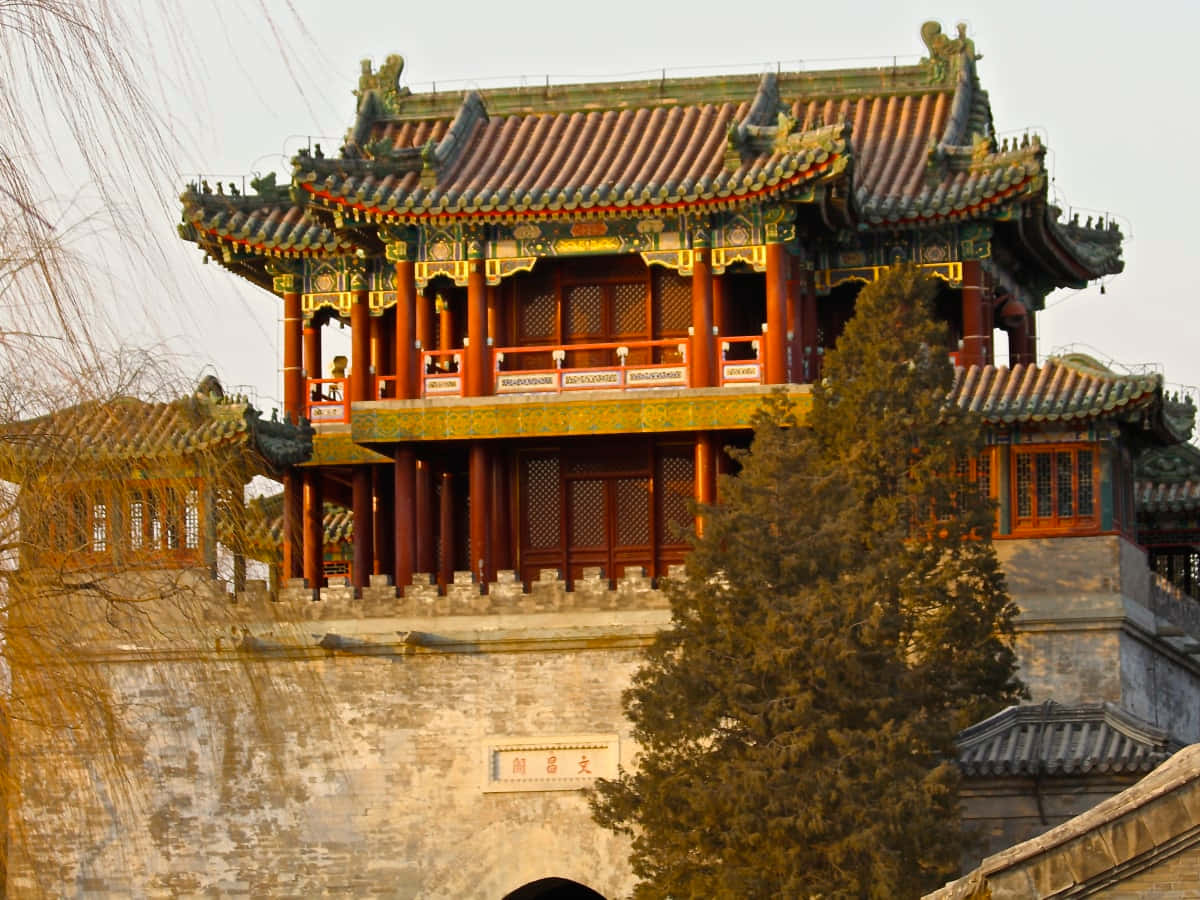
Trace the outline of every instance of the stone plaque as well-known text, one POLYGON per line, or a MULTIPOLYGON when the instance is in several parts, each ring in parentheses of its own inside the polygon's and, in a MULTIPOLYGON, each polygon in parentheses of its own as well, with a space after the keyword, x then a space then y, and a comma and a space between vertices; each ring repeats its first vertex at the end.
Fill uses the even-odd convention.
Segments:
POLYGON ((485 774, 483 792, 576 790, 590 786, 597 777, 616 778, 619 758, 619 740, 617 734, 590 734, 584 735, 514 737, 496 736, 484 741, 485 774))
POLYGON ((626 384, 631 387, 673 386, 686 386, 688 378, 687 368, 681 364, 677 366, 645 368, 631 368, 626 371, 626 384))

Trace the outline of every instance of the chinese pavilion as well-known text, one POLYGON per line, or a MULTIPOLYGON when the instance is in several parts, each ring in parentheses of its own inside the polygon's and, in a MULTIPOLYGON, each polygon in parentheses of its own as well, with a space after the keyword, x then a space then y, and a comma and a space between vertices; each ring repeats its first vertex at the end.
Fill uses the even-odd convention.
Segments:
POLYGON ((256 475, 274 477, 311 455, 311 427, 264 419, 243 397, 226 397, 216 380, 209 376, 193 394, 162 403, 127 396, 88 401, 35 418, 6 425, 0 435, 0 477, 19 488, 16 508, 20 516, 20 566, 30 569, 50 567, 64 574, 163 569, 206 569, 216 578, 219 541, 235 556, 235 587, 244 588, 246 551, 243 488, 256 475))
POLYGON ((996 500, 996 547, 1018 614, 1017 651, 1032 705, 1002 711, 959 735, 964 811, 994 851, 1041 832, 1127 787, 1200 732, 1200 456, 1190 444, 1196 407, 1166 393, 1159 373, 1118 373, 1083 355, 1038 359, 1036 319, 1048 292, 1122 271, 1122 233, 1110 222, 1066 220, 1052 202, 1041 139, 998 140, 971 40, 924 24, 925 59, 909 66, 415 94, 401 83, 402 59, 362 65, 355 119, 336 154, 315 145, 295 155, 290 181, 256 178, 253 193, 200 180, 184 191, 182 235, 213 261, 279 297, 283 312, 283 423, 206 392, 168 405, 128 401, 62 413, 42 433, 79 435, 65 450, 117 459, 122 491, 94 476, 28 481, 67 500, 59 547, 96 568, 149 548, 206 562, 210 540, 232 543, 206 513, 241 487, 198 465, 221 454, 281 478, 284 493, 235 510, 241 551, 278 569, 275 592, 255 579, 164 645, 157 611, 114 633, 99 621, 87 648, 145 715, 131 724, 146 749, 128 767, 140 814, 115 829, 99 799, 74 819, 60 800, 98 782, 86 754, 64 743, 13 740, 11 760, 27 784, 9 878, 24 893, 305 894, 510 897, 625 896, 633 889, 625 838, 597 828, 578 789, 636 763, 638 748, 619 698, 671 610, 658 584, 685 555, 692 500, 713 501, 725 446, 748 444, 752 414, 769 392, 783 389, 801 413, 863 285, 900 260, 940 278, 937 306, 958 369, 949 401, 978 413, 988 446, 960 472, 996 500), (334 322, 350 327, 349 350, 326 333, 334 322), (995 359, 995 332, 1007 333, 1008 359, 995 359))
MULTIPOLYGON (((314 456, 285 473, 282 535, 284 576, 323 584, 323 510, 332 501, 353 510, 352 583, 359 591, 380 573, 408 586, 415 572, 435 573, 443 586, 464 570, 486 585, 502 569, 530 582, 544 569, 559 569, 570 582, 597 566, 611 579, 634 566, 657 578, 682 559, 689 500, 712 501, 724 445, 745 443, 751 414, 765 394, 782 384, 801 407, 863 284, 896 260, 913 262, 943 280, 939 303, 968 392, 993 383, 993 334, 1007 331, 1010 359, 1005 384, 1053 377, 1036 369, 1036 317, 1049 291, 1121 271, 1121 234, 1112 222, 1063 221, 1049 199, 1045 149, 1037 136, 998 141, 972 41, 929 22, 921 30, 929 54, 916 66, 519 88, 419 95, 401 84, 402 58, 362 66, 356 118, 335 155, 316 145, 295 155, 290 183, 257 178, 253 196, 201 181, 184 192, 182 233, 210 258, 282 299, 284 413, 315 425, 314 456), (322 355, 322 331, 332 321, 351 327, 349 370, 322 355)), ((1111 533, 1132 521, 1114 492, 1133 490, 1127 458, 1110 467, 1105 434, 1081 432, 1054 455, 1011 452, 1023 430, 1001 426, 991 490, 1001 499, 1000 533, 1111 533)))

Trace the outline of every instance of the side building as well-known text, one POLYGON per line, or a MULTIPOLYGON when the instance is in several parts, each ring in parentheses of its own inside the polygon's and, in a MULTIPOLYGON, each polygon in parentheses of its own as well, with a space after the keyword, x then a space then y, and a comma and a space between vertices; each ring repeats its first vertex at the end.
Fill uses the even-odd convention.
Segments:
MULTIPOLYGON (((1040 832, 1133 782, 1181 744, 1200 740, 1200 629, 1194 579, 1197 465, 1188 469, 1194 406, 1165 394, 1162 376, 1118 374, 1083 356, 1038 361, 1036 317, 1050 291, 1121 272, 1121 234, 1112 222, 1065 220, 1048 198, 1049 177, 1039 137, 998 141, 972 40, 925 24, 926 57, 913 66, 418 94, 403 86, 401 58, 362 67, 356 118, 336 153, 314 145, 296 155, 290 180, 258 178, 252 194, 201 180, 183 193, 181 234, 212 260, 276 296, 283 309, 284 418, 312 422, 312 455, 282 468, 283 495, 249 509, 246 551, 277 566, 276 590, 254 581, 223 604, 221 629, 198 630, 186 655, 160 653, 154 634, 95 636, 94 655, 151 714, 136 722, 150 750, 133 766, 145 821, 116 840, 98 825, 71 833, 48 793, 26 800, 31 833, 13 852, 15 885, 37 885, 39 874, 108 891, 359 893, 523 898, 625 896, 632 886, 624 840, 593 825, 579 789, 637 759, 619 699, 645 645, 670 619, 660 587, 686 555, 690 501, 717 501, 717 475, 733 468, 722 448, 749 444, 751 416, 766 394, 782 388, 801 413, 863 285, 900 260, 940 278, 937 312, 948 324, 958 373, 951 401, 977 411, 989 428, 988 449, 960 473, 996 499, 998 546, 1020 614, 1018 651, 1033 705, 1004 712, 962 735, 967 813, 994 849, 1040 832), (167 666, 174 690, 153 694, 155 666, 167 666), (349 326, 349 353, 328 333, 333 323, 349 326), (1006 332, 1009 359, 995 360, 996 332, 1006 332)), ((68 750, 19 761, 44 765, 88 783, 86 768, 68 750)))

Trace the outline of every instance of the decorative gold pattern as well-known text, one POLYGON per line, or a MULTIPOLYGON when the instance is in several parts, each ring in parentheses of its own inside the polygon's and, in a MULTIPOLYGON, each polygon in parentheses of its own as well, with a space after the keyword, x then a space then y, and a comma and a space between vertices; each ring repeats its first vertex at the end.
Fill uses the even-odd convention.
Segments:
POLYGON ((503 278, 522 271, 532 271, 539 257, 515 257, 499 259, 489 258, 485 260, 485 280, 488 285, 498 285, 503 278))
POLYGON ((362 463, 392 463, 391 459, 355 442, 348 431, 343 429, 330 432, 318 431, 313 438, 313 455, 303 466, 338 465, 348 465, 362 463))
POLYGON ((464 286, 468 283, 469 264, 468 260, 444 260, 446 261, 422 262, 415 262, 415 280, 418 287, 426 287, 430 280, 440 275, 445 275, 451 277, 457 286, 464 286))
POLYGON ((752 246, 718 247, 712 249, 712 268, 714 273, 719 274, 723 273, 727 266, 737 262, 745 262, 750 264, 756 272, 764 272, 766 268, 766 245, 750 245, 752 246))
MULTIPOLYGON (((850 281, 872 282, 890 267, 886 266, 861 266, 857 267, 818 269, 814 271, 814 282, 816 290, 823 293, 840 284, 850 281)), ((919 264, 918 267, 943 280, 953 287, 959 287, 962 283, 962 262, 950 262, 946 263, 919 264)))
MULTIPOLYGON (((354 442, 379 444, 403 441, 536 437, 749 428, 752 416, 773 388, 765 386, 754 390, 696 392, 688 390, 580 399, 522 397, 520 402, 478 402, 435 404, 408 401, 371 403, 367 409, 356 403, 352 416, 352 433, 354 442)), ((800 415, 806 414, 811 402, 808 387, 791 387, 787 390, 800 415)), ((319 446, 314 457, 323 459, 327 451, 319 446)))
POLYGON ((348 316, 353 302, 353 292, 331 292, 329 293, 304 293, 301 297, 301 306, 303 315, 307 319, 317 310, 324 307, 330 307, 336 309, 340 315, 348 316))
POLYGON ((658 251, 645 251, 640 253, 647 266, 654 265, 660 265, 678 271, 681 275, 690 276, 693 270, 694 260, 694 251, 690 249, 679 249, 681 250, 658 251))

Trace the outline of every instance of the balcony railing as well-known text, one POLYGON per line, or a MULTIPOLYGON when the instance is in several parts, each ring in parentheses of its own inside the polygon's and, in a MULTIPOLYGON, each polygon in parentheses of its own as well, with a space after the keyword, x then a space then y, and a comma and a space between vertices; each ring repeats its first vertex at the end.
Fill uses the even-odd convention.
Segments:
POLYGON ((306 418, 313 424, 349 422, 349 413, 350 407, 348 395, 349 380, 345 378, 310 379, 307 382, 306 418))
POLYGON ((549 347, 516 347, 498 348, 493 352, 494 390, 496 394, 532 393, 606 389, 615 390, 687 386, 689 382, 686 341, 660 340, 578 344, 549 347))
MULTIPOLYGON (((590 390, 634 390, 687 387, 690 383, 689 339, 667 339, 541 346, 505 347, 491 350, 494 394, 553 393, 590 390)), ((765 367, 762 336, 729 336, 720 340, 716 377, 718 386, 765 383, 765 367)), ((465 385, 465 355, 462 349, 421 351, 421 397, 463 397, 465 385)), ((349 378, 306 379, 306 415, 313 424, 350 422, 349 378)), ((397 399, 400 393, 397 375, 374 375, 372 399, 397 399)))
POLYGON ((729 337, 721 340, 721 358, 718 375, 719 385, 724 386, 730 384, 762 384, 765 379, 765 368, 762 357, 762 342, 760 337, 729 337))
POLYGON ((428 397, 447 396, 462 396, 464 391, 463 362, 463 350, 427 350, 421 352, 421 374, 422 396, 428 397))

